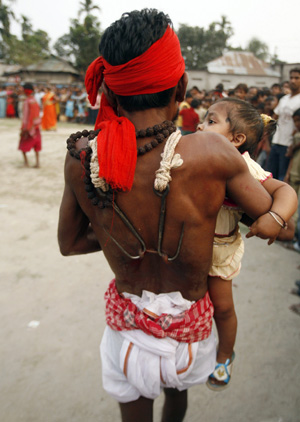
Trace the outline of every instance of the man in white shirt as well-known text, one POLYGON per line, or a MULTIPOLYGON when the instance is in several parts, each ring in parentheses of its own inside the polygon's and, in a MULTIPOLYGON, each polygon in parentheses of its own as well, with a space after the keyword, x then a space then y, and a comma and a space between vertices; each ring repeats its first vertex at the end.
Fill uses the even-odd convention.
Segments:
POLYGON ((295 128, 292 116, 295 111, 300 107, 300 68, 294 68, 290 70, 290 85, 291 93, 282 97, 274 111, 278 117, 278 128, 273 138, 271 151, 269 156, 267 168, 268 171, 272 172, 274 178, 281 180, 284 179, 289 163, 289 157, 286 157, 287 149, 292 143, 292 136, 295 128))

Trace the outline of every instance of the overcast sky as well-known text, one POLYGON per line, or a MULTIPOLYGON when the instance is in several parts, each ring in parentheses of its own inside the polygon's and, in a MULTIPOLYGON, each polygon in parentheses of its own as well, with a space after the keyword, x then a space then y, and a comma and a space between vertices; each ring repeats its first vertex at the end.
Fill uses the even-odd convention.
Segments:
MULTIPOLYGON (((300 63, 300 41, 299 32, 300 0, 208 0, 204 1, 198 0, 179 1, 163 0, 96 0, 92 1, 102 9, 94 13, 101 23, 101 29, 103 30, 120 17, 122 13, 137 9, 139 10, 145 7, 158 9, 168 14, 173 22, 175 29, 178 29, 180 23, 207 28, 212 21, 219 21, 221 16, 225 15, 231 23, 234 30, 234 35, 228 42, 234 47, 240 46, 244 48, 249 40, 253 37, 257 37, 268 45, 271 54, 277 53, 280 60, 290 63, 300 63)), ((12 7, 17 16, 23 14, 30 19, 34 29, 41 29, 46 31, 51 38, 52 44, 62 35, 68 32, 70 24, 70 18, 75 18, 79 9, 80 0, 15 0, 12 7)), ((17 30, 18 26, 14 24, 11 31, 18 35, 17 30)))

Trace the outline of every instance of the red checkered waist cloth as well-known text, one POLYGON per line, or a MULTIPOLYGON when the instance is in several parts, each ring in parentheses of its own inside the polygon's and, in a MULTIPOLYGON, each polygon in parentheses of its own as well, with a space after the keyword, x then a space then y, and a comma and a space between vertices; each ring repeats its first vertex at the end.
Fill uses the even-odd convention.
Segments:
POLYGON ((147 310, 139 310, 135 304, 129 299, 120 296, 116 288, 115 280, 112 280, 106 292, 104 297, 106 301, 106 321, 108 326, 113 330, 122 331, 138 329, 143 330, 147 335, 152 335, 157 338, 164 338, 169 337, 179 342, 193 343, 208 338, 211 333, 212 327, 212 319, 214 311, 213 305, 207 291, 204 297, 196 302, 187 310, 175 316, 168 314, 162 314, 159 316, 146 314, 147 310))

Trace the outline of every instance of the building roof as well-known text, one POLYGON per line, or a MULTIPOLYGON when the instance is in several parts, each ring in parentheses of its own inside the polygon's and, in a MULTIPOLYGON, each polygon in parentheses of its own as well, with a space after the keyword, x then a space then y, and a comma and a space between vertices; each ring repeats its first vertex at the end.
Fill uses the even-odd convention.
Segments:
POLYGON ((26 67, 26 71, 33 72, 55 72, 72 73, 77 75, 79 74, 73 66, 67 61, 63 59, 53 55, 52 55, 48 58, 35 64, 32 64, 26 67))
POLYGON ((49 57, 40 61, 40 62, 29 65, 30 66, 21 67, 17 70, 11 70, 13 71, 6 70, 5 73, 7 75, 14 73, 29 72, 63 73, 79 75, 79 72, 67 61, 61 58, 54 55, 50 55, 49 57))
POLYGON ((269 64, 255 57, 253 53, 249 52, 237 51, 229 51, 224 53, 224 55, 218 58, 207 63, 207 69, 209 73, 226 74, 246 75, 265 76, 271 76, 280 77, 280 73, 272 68, 271 68, 269 64))
POLYGON ((3 74, 11 72, 16 73, 20 71, 21 67, 20 65, 12 64, 6 64, 0 61, 0 76, 5 75, 3 74))

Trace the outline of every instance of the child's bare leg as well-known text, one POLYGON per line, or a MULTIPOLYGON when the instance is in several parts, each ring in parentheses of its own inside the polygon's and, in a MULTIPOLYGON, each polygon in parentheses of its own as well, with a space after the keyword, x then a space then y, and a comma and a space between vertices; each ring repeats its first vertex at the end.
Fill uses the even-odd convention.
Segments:
POLYGON ((208 279, 209 293, 215 309, 214 317, 218 332, 219 342, 217 361, 220 363, 225 363, 227 359, 230 359, 233 353, 237 329, 237 320, 235 312, 232 291, 232 280, 224 280, 218 277, 209 277, 208 279))
POLYGON ((152 422, 153 418, 153 400, 141 397, 135 401, 130 402, 126 403, 119 403, 121 412, 122 422, 152 422))
POLYGON ((165 401, 163 409, 162 418, 161 422, 182 422, 184 418, 187 408, 187 390, 181 391, 171 388, 164 388, 165 397, 165 401))
POLYGON ((33 167, 38 168, 40 167, 39 156, 39 152, 37 151, 35 151, 36 159, 36 165, 33 167))
POLYGON ((21 152, 23 153, 24 163, 24 167, 29 167, 29 165, 26 153, 25 152, 21 152))

